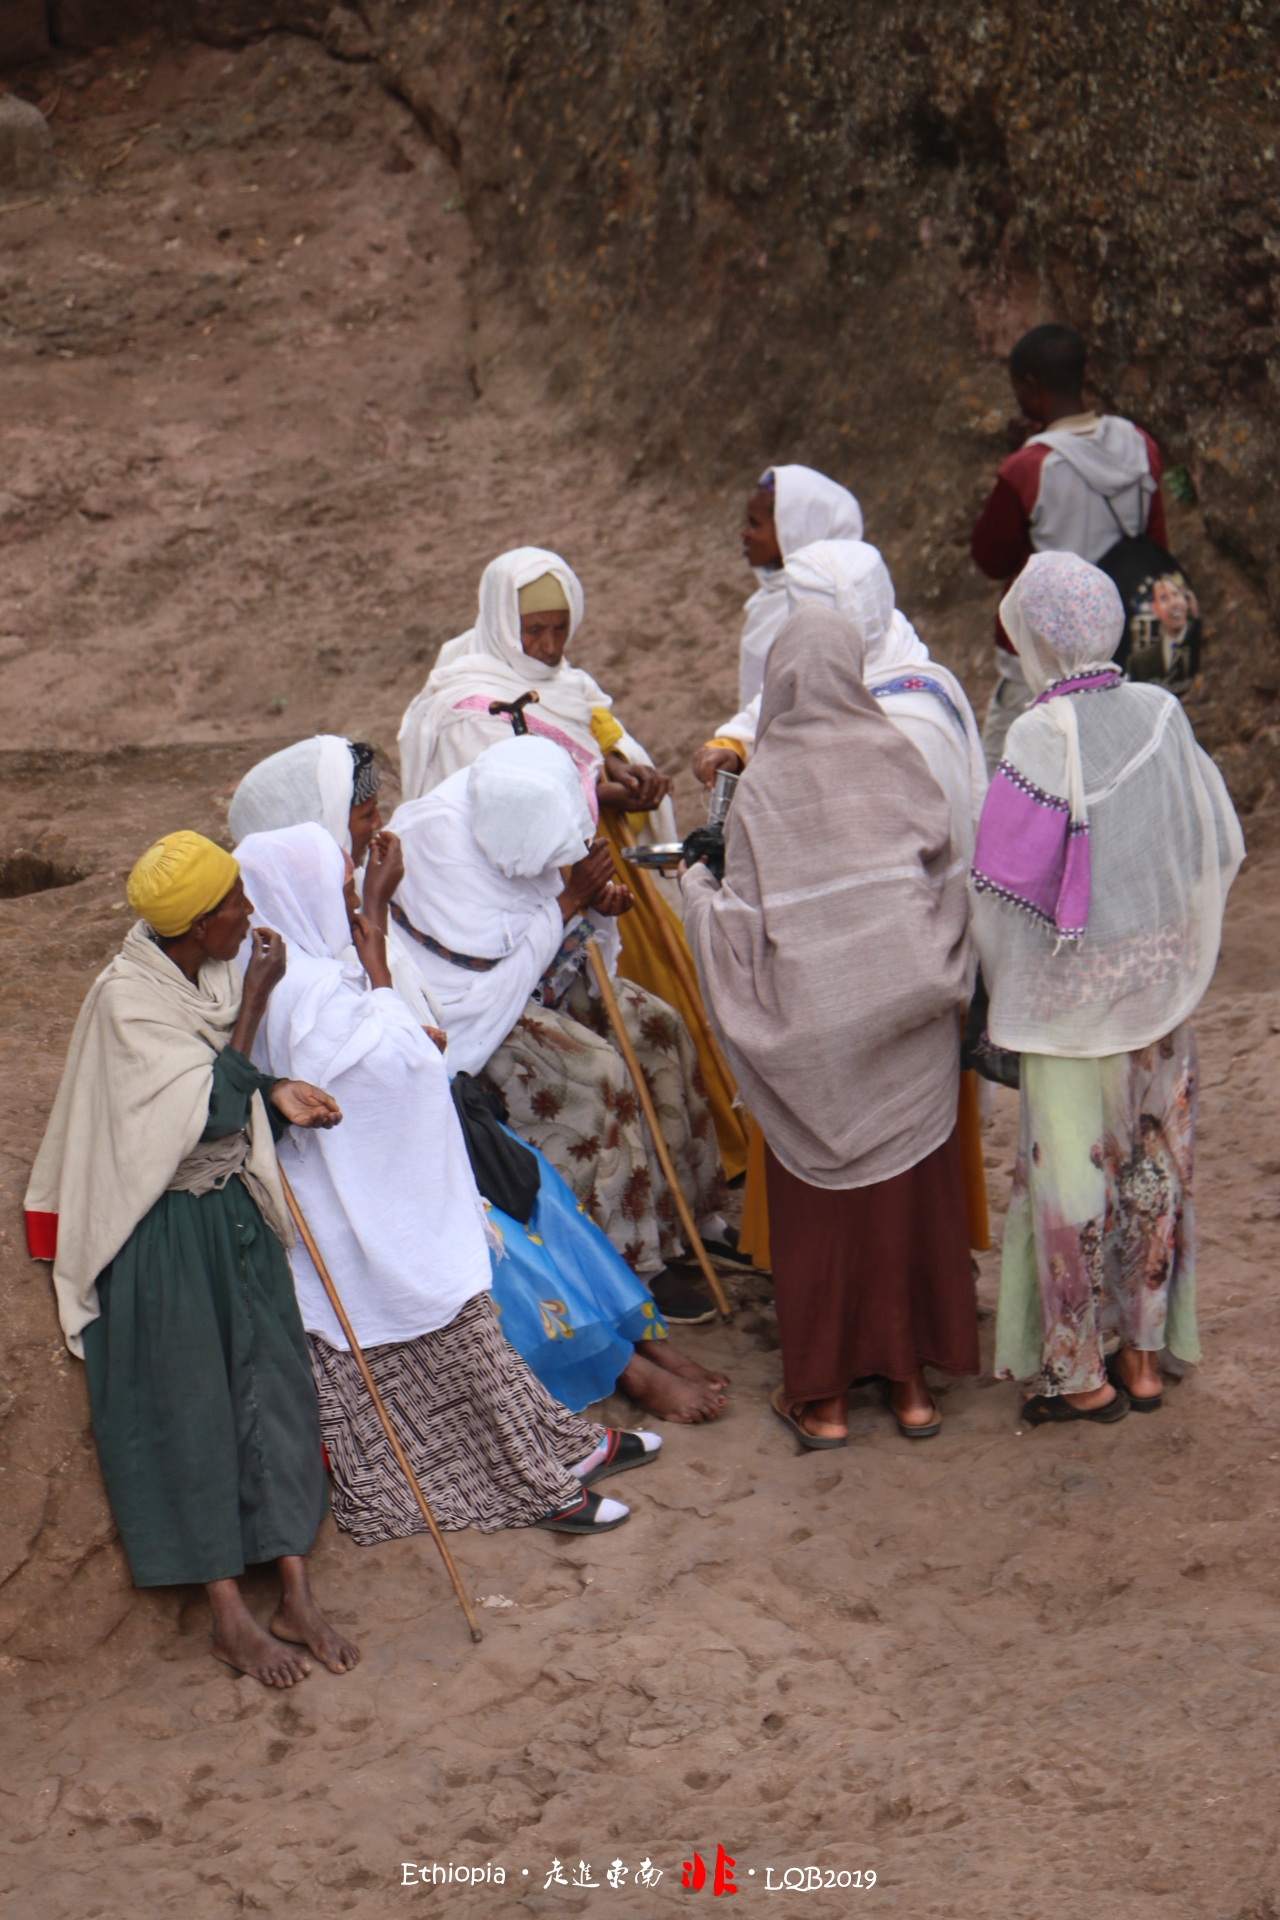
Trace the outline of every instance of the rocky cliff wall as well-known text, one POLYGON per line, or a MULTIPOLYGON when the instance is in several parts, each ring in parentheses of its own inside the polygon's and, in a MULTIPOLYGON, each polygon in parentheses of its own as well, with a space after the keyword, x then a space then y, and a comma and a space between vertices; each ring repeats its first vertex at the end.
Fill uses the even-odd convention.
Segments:
POLYGON ((957 364, 1005 347, 1025 322, 1050 314, 1077 325, 1090 341, 1099 394, 1147 423, 1192 475, 1211 531, 1280 595, 1280 489, 1277 485, 1280 256, 1280 8, 1251 0, 1140 0, 1126 7, 1056 1, 819 0, 771 6, 745 0, 365 0, 359 11, 301 0, 170 0, 169 19, 177 30, 236 38, 270 21, 318 33, 352 55, 374 57, 455 159, 485 251, 545 319, 561 385, 628 417, 645 460, 705 460, 718 470, 803 441, 813 458, 848 464, 849 442, 882 441, 896 410, 956 406, 957 364))

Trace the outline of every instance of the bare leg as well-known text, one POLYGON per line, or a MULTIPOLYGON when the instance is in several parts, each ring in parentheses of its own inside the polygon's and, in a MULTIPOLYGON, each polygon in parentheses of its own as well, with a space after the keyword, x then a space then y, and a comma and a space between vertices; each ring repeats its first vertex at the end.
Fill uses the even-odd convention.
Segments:
POLYGON ((922 1370, 917 1368, 916 1373, 907 1381, 890 1381, 890 1407, 902 1426, 929 1426, 937 1417, 937 1409, 924 1378, 922 1370))
POLYGON ((331 1672, 340 1673, 351 1670, 360 1661, 359 1649, 336 1631, 325 1619, 310 1593, 305 1556, 284 1556, 278 1562, 282 1585, 281 1602, 271 1623, 273 1632, 282 1640, 306 1645, 331 1672))
POLYGON ((704 1374, 701 1379, 690 1379, 655 1363, 649 1349, 666 1343, 646 1343, 646 1351, 635 1350, 617 1384, 636 1404, 659 1418, 685 1424, 698 1424, 717 1419, 724 1410, 724 1392, 711 1375, 704 1374))
POLYGON ((207 1583, 206 1589, 213 1612, 214 1627, 211 1649, 216 1658, 268 1686, 288 1688, 311 1672, 311 1662, 258 1626, 247 1608, 236 1578, 226 1578, 207 1583))

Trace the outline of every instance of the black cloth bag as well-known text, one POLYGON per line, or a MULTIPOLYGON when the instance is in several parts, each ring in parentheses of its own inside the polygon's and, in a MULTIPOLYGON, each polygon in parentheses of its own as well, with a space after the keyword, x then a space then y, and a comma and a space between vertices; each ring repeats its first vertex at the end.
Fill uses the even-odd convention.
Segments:
POLYGON ((530 1220, 540 1189, 540 1169, 536 1154, 502 1129, 507 1112, 499 1094, 468 1074, 460 1072, 453 1077, 451 1089, 476 1184, 482 1196, 504 1213, 524 1225, 530 1220))

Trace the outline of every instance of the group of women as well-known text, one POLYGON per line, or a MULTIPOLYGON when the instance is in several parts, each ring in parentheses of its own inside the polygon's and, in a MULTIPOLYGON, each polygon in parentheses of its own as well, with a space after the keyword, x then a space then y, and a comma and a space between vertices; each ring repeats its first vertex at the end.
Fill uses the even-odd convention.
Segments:
POLYGON ((1022 1138, 1003 1258, 996 1369, 1033 1384, 1027 1419, 1108 1419, 1159 1403, 1158 1351, 1195 1359, 1191 1161, 1196 1085, 1190 1014, 1213 969, 1224 899, 1243 847, 1224 787, 1172 697, 1109 667, 1124 617, 1111 582, 1069 555, 1034 557, 1001 609, 1039 698, 1015 726, 990 790, 967 697, 913 632, 851 494, 807 468, 776 467, 751 492, 743 545, 761 581, 746 610, 739 712, 695 758, 698 778, 738 771, 721 881, 696 864, 669 894, 624 883, 626 845, 675 838, 669 786, 567 650, 584 612, 581 583, 557 554, 522 547, 484 570, 476 625, 446 647, 399 732, 403 801, 384 828, 373 749, 331 735, 300 742, 249 771, 229 810, 235 855, 192 833, 169 834, 139 860, 128 886, 139 921, 86 1000, 27 1198, 31 1250, 50 1258, 67 1342, 84 1358, 103 1476, 138 1584, 206 1583, 218 1656, 278 1686, 301 1677, 307 1647, 337 1672, 359 1657, 310 1599, 305 1556, 331 1494, 336 1523, 365 1544, 421 1527, 326 1287, 292 1221, 306 1220, 419 1480, 442 1525, 604 1532, 628 1517, 596 1484, 656 1458, 658 1436, 598 1427, 582 1411, 617 1388, 657 1416, 697 1423, 722 1413, 728 1381, 677 1352, 667 1327, 710 1315, 686 1272, 688 1218, 725 1259, 770 1244, 784 1367, 773 1410, 806 1449, 846 1445, 849 1386, 874 1379, 907 1438, 935 1435, 942 1420, 924 1369, 978 1371, 971 1251, 987 1232, 975 1097, 960 1072, 960 1027, 980 956, 989 1009, 986 1051, 1021 1054, 1022 1138), (246 1563, 278 1560, 283 1597, 269 1633, 254 1624, 237 1587, 246 1563), (746 1175, 741 1242, 723 1219, 728 1181, 746 1175), (665 1152, 656 1151, 621 1042, 642 1072, 665 1152), (611 1026, 596 970, 613 974, 621 1034, 611 1026))

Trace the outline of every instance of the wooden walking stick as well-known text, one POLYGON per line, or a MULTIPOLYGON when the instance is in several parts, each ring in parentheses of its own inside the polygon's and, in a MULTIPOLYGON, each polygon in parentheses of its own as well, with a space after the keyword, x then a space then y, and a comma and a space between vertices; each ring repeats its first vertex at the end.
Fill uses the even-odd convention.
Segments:
POLYGON ((284 1170, 281 1166, 279 1172, 284 1196, 295 1225, 310 1257, 341 1327, 397 1462, 407 1481, 442 1559, 475 1642, 481 1641, 483 1636, 465 1592, 449 1549, 432 1514, 408 1459, 396 1435, 371 1373, 322 1256, 296 1200, 284 1170))
MULTIPOLYGON (((658 926, 671 966, 693 1008, 695 1017, 714 1063, 730 1088, 735 1088, 735 1081, 706 1013, 696 976, 671 924, 668 912, 651 874, 642 867, 627 866, 624 883, 638 888, 658 926)), ((625 845, 633 848, 638 844, 623 813, 617 816, 619 835, 625 845)))
POLYGON ((732 1311, 719 1278, 711 1264, 675 1172, 646 1080, 623 1022, 609 974, 595 939, 588 939, 585 949, 613 1033, 628 1069, 650 1130, 661 1168, 670 1188, 682 1225, 689 1239, 720 1314, 727 1319, 732 1311))

